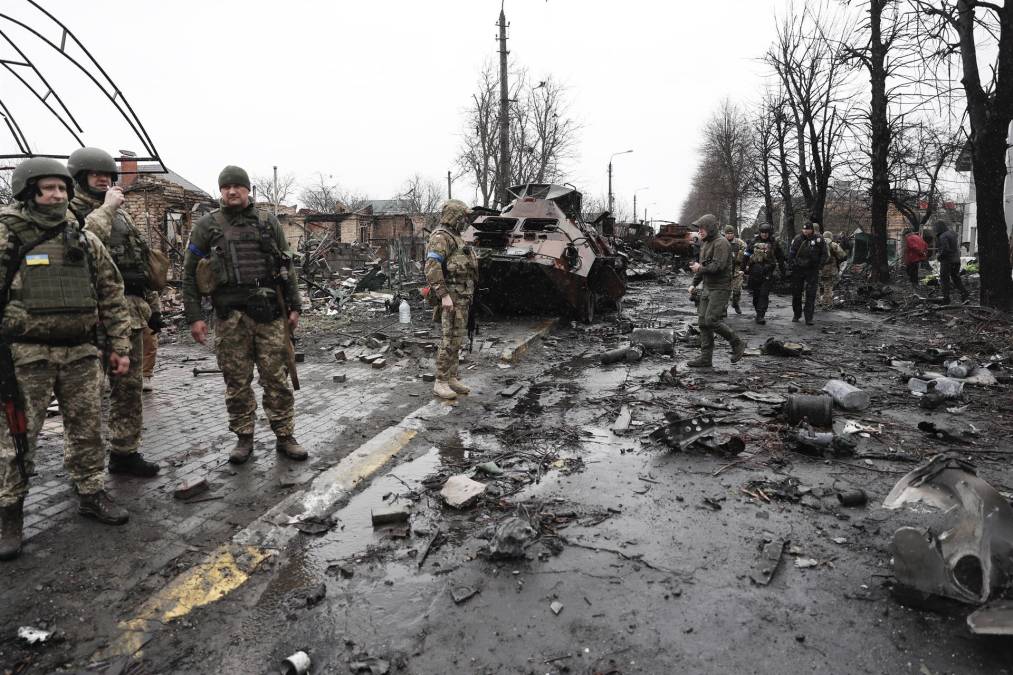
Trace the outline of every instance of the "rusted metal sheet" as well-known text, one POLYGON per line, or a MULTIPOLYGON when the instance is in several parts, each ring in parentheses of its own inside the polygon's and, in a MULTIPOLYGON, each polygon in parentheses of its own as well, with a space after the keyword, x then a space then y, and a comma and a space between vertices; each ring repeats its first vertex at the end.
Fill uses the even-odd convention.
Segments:
POLYGON ((573 315, 585 321, 592 321, 597 310, 614 307, 625 292, 624 258, 614 251, 606 238, 580 218, 581 194, 572 187, 547 184, 528 184, 510 188, 515 200, 499 214, 480 215, 463 234, 465 240, 476 248, 480 261, 480 285, 479 298, 482 304, 495 310, 516 313, 541 313, 573 315))

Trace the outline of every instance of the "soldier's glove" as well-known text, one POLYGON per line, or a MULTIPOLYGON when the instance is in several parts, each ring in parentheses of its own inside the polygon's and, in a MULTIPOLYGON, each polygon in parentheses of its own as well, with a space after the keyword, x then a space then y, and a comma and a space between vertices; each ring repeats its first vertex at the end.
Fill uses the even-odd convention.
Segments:
POLYGON ((154 333, 158 334, 165 325, 161 312, 153 312, 148 321, 148 328, 154 333))

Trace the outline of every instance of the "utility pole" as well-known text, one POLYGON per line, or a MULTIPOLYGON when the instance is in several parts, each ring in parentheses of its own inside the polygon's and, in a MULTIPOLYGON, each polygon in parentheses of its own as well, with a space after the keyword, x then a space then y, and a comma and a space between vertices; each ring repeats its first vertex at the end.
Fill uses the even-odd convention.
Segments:
POLYGON ((505 207, 508 201, 508 190, 510 177, 509 132, 509 99, 508 76, 507 25, 503 0, 499 20, 500 90, 500 133, 499 144, 500 148, 499 171, 499 202, 501 207, 505 207))
POLYGON ((452 198, 452 184, 451 171, 448 170, 447 175, 447 196, 448 200, 452 198))
POLYGON ((274 207, 273 209, 275 217, 278 212, 278 183, 277 166, 273 166, 273 186, 274 207))
MULTIPOLYGON (((615 153, 610 156, 608 167, 608 212, 613 216, 613 202, 614 202, 612 186, 612 159, 618 155, 632 153, 632 149, 615 153)), ((636 212, 634 208, 633 219, 636 220, 636 212)))

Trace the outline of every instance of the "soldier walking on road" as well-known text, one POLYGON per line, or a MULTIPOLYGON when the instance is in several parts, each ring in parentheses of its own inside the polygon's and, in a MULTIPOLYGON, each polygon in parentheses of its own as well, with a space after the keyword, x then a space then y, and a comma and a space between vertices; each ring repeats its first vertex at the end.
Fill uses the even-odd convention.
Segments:
POLYGON ((737 237, 733 226, 729 225, 724 228, 725 237, 730 245, 732 257, 732 265, 733 273, 731 285, 731 304, 736 314, 741 314, 740 302, 744 276, 743 267, 744 254, 746 249, 746 243, 741 239, 737 237))
POLYGON ((21 163, 11 175, 16 203, 0 211, 0 246, 6 251, 0 265, 2 320, 0 349, 9 350, 18 389, 15 404, 23 404, 27 431, 27 453, 19 462, 13 434, 0 434, 0 560, 9 560, 21 553, 23 523, 23 507, 34 465, 36 440, 54 393, 61 413, 64 429, 64 465, 80 498, 79 513, 107 524, 118 525, 128 521, 129 512, 114 503, 105 490, 106 455, 101 436, 101 354, 95 343, 96 328, 101 321, 110 353, 108 359, 113 378, 125 375, 130 367, 130 317, 120 274, 98 236, 82 229, 68 209, 74 183, 67 169, 55 159, 31 158, 21 163))
POLYGON ((791 271, 791 281, 793 312, 793 322, 798 322, 803 315, 803 291, 805 296, 804 303, 805 323, 812 326, 820 271, 828 256, 827 247, 822 237, 815 233, 814 223, 810 221, 803 225, 802 233, 796 236, 790 245, 788 255, 788 264, 791 271))
POLYGON ((251 384, 255 364, 264 390, 262 404, 277 440, 276 450, 294 460, 305 460, 308 454, 294 438, 294 392, 289 383, 288 361, 289 331, 296 330, 301 309, 293 260, 279 222, 272 214, 259 211, 250 200, 250 181, 246 171, 236 166, 226 166, 219 176, 221 208, 203 217, 193 226, 184 260, 183 290, 185 314, 195 341, 205 345, 208 327, 201 314, 200 295, 211 296, 216 317, 214 346, 226 386, 225 399, 230 429, 238 439, 229 456, 230 463, 243 464, 252 456, 256 416, 256 402, 251 384))
POLYGON ((766 323, 765 317, 769 304, 769 295, 773 285, 775 268, 779 270, 781 277, 785 277, 785 257, 782 247, 773 237, 773 228, 768 222, 759 226, 757 235, 748 246, 744 255, 748 287, 751 291, 755 313, 755 322, 762 325, 766 323))
POLYGON ((833 238, 833 233, 829 231, 824 231, 823 238, 827 248, 827 258, 820 270, 820 283, 821 295, 820 304, 822 309, 831 309, 833 305, 833 290, 839 275, 839 264, 847 260, 847 253, 833 238))
POLYGON ((933 225, 933 229, 936 235, 937 249, 937 256, 940 266, 939 278, 941 285, 944 304, 951 304, 951 284, 956 287, 961 296, 961 302, 965 304, 969 301, 969 296, 960 278, 960 252, 956 233, 950 229, 944 220, 936 220, 933 225))
POLYGON ((148 247, 122 205, 124 201, 123 192, 114 185, 118 175, 118 168, 112 156, 98 148, 81 148, 70 154, 67 167, 75 182, 74 196, 71 202, 71 210, 85 221, 85 229, 95 234, 107 248, 123 279, 125 295, 130 312, 130 368, 125 376, 110 378, 110 403, 108 425, 108 440, 110 447, 109 472, 143 477, 154 477, 159 471, 159 465, 144 459, 139 451, 142 433, 143 415, 142 393, 143 329, 160 330, 163 326, 159 296, 151 286, 148 247))
POLYGON ((474 250, 461 239, 461 233, 468 225, 468 207, 462 201, 451 199, 443 206, 439 225, 431 234, 428 242, 425 264, 425 273, 430 286, 431 299, 440 301, 433 314, 441 316, 442 340, 436 359, 436 379, 433 390, 435 395, 443 399, 454 400, 458 394, 468 394, 471 390, 458 378, 459 352, 467 331, 468 317, 478 278, 478 261, 474 250))
POLYGON ((698 324, 701 336, 701 355, 687 364, 691 367, 712 367, 715 333, 727 339, 732 348, 731 362, 736 364, 742 357, 747 344, 724 322, 730 295, 733 271, 731 245, 726 238, 718 235, 718 222, 715 216, 706 214, 693 223, 698 229, 703 243, 700 250, 699 260, 689 266, 695 276, 691 292, 702 284, 702 289, 699 293, 698 324))

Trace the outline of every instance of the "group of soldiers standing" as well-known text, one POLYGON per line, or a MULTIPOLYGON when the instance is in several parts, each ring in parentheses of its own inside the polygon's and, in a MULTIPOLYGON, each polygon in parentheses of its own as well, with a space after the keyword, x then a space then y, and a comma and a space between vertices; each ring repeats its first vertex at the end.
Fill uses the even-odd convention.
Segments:
MULTIPOLYGON (((154 256, 123 206, 125 196, 115 184, 119 172, 113 156, 97 148, 82 148, 71 154, 66 165, 52 158, 31 158, 18 165, 12 174, 13 204, 0 210, 0 396, 10 432, 0 434, 0 561, 16 558, 22 549, 25 501, 34 467, 37 439, 52 399, 56 399, 64 427, 64 465, 78 495, 80 514, 111 526, 127 523, 130 514, 106 492, 105 471, 145 478, 156 476, 160 466, 141 456, 143 329, 156 333, 164 327, 158 293, 162 286, 154 256), (106 444, 103 440, 102 391, 106 376, 110 384, 106 444)), ((263 403, 280 453, 297 461, 308 457, 294 436, 294 392, 288 381, 286 350, 301 313, 293 260, 277 218, 257 210, 250 201, 250 179, 242 168, 230 166, 220 173, 221 206, 194 224, 184 262, 183 296, 192 336, 203 344, 208 333, 200 298, 209 296, 216 316, 215 339, 218 363, 224 377, 230 430, 238 437, 229 461, 242 464, 252 455, 256 404, 251 384, 255 364, 264 390, 263 403)))

